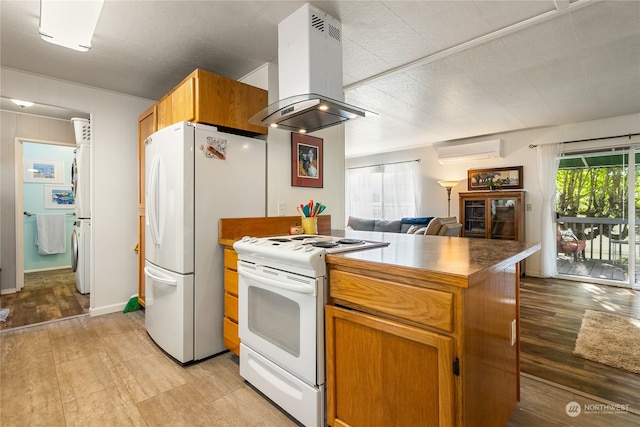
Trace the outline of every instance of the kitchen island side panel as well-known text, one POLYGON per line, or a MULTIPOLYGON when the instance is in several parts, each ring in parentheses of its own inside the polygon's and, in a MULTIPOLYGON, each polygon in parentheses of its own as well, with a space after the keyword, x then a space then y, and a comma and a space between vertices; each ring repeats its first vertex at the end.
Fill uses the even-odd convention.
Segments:
POLYGON ((460 364, 464 404, 463 420, 465 426, 499 426, 506 425, 519 400, 519 279, 517 265, 496 272, 472 287, 463 290, 463 353, 460 364))

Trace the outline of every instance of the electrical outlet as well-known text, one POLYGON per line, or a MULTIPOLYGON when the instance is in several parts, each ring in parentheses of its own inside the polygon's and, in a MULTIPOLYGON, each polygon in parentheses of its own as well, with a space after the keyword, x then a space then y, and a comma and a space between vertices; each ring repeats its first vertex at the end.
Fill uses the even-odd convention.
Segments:
POLYGON ((532 204, 527 204, 526 206, 526 210, 528 211, 532 211, 532 204))
POLYGON ((278 202, 278 215, 281 216, 285 216, 286 214, 286 203, 284 202, 278 202))
POLYGON ((517 337, 517 324, 515 319, 514 319, 511 324, 511 344, 513 347, 516 343, 517 337))

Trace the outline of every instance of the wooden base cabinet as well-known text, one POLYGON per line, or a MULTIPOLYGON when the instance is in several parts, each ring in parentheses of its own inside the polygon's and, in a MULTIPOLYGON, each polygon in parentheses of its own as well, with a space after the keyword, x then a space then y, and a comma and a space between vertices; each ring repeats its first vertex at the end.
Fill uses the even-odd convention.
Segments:
POLYGON ((333 426, 402 426, 441 427, 454 425, 453 402, 454 376, 451 363, 453 359, 453 339, 446 336, 354 311, 328 306, 326 310, 326 322, 327 385, 328 393, 327 408, 328 422, 333 426))
POLYGON ((239 356, 240 352, 240 343, 238 325, 238 292, 237 253, 231 248, 227 247, 224 251, 224 312, 225 316, 223 322, 223 338, 225 347, 235 354, 239 356))
POLYGON ((470 283, 456 284, 456 277, 387 265, 359 265, 357 260, 328 256, 329 299, 326 308, 326 363, 327 421, 333 427, 391 427, 418 426, 497 427, 506 425, 519 399, 519 302, 517 265, 487 271, 470 283))

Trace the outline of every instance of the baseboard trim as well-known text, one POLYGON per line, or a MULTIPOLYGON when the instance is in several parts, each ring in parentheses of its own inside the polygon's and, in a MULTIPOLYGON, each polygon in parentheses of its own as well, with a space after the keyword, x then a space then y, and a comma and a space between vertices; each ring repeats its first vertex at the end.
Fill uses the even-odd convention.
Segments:
POLYGON ((26 270, 24 270, 24 273, 33 273, 47 271, 57 270, 72 269, 72 265, 67 265, 65 266, 51 267, 45 268, 26 270))
POLYGON ((62 318, 43 322, 26 325, 8 328, 6 329, 0 330, 0 334, 12 332, 34 327, 38 327, 49 324, 54 323, 70 320, 78 318, 86 317, 89 315, 86 313, 62 318))
POLYGON ((127 302, 119 303, 111 305, 93 308, 89 308, 89 315, 92 317, 97 316, 119 312, 123 311, 128 301, 127 302))

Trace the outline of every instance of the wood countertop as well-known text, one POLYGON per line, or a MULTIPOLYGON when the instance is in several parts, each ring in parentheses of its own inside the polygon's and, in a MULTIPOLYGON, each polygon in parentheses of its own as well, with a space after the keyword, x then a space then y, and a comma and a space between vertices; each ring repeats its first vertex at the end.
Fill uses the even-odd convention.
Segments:
POLYGON ((515 265, 540 249, 541 244, 512 241, 435 236, 420 236, 392 233, 367 232, 347 230, 345 231, 333 231, 332 235, 342 235, 346 237, 389 242, 387 247, 326 255, 327 263, 338 266, 362 268, 394 276, 399 276, 448 284, 466 288, 471 286, 496 271, 515 265))

